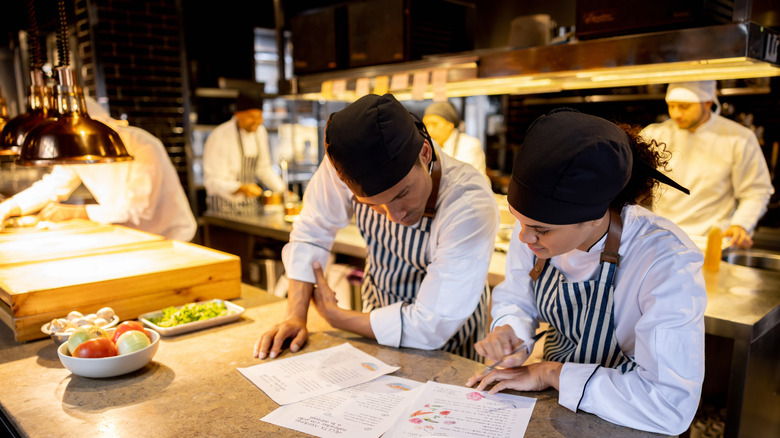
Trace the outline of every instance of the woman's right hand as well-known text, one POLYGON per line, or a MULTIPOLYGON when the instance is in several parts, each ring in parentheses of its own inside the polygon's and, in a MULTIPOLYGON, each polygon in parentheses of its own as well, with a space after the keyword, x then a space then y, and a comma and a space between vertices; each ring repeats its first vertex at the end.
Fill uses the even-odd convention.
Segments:
MULTIPOLYGON (((518 347, 523 344, 523 341, 517 337, 513 329, 508 325, 505 325, 497 327, 482 340, 475 344, 475 350, 479 354, 494 362, 498 361, 510 354, 518 347)), ((521 349, 520 351, 506 358, 501 365, 503 367, 513 367, 522 365, 530 354, 525 349, 521 349)))

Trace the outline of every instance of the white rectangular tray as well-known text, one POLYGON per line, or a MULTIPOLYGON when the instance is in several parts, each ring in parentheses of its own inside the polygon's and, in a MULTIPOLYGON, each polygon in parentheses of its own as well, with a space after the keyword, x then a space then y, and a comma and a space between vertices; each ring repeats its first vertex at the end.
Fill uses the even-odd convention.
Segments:
MULTIPOLYGON (((202 304, 212 302, 224 302, 228 310, 228 314, 208 319, 181 324, 173 327, 161 327, 151 322, 150 318, 157 318, 163 316, 163 310, 141 314, 138 319, 144 324, 158 332, 163 336, 171 336, 211 327, 238 320, 245 309, 229 301, 218 299, 213 300, 198 302, 195 304, 202 304)), ((177 309, 184 306, 176 306, 177 309)))

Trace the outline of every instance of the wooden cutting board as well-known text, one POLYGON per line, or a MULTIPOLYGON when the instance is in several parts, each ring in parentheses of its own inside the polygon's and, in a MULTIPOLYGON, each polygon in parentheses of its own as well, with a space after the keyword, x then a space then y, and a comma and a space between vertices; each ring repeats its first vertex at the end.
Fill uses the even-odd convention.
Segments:
POLYGON ((189 243, 149 237, 148 233, 137 234, 132 230, 123 227, 112 230, 95 230, 91 233, 66 234, 50 240, 48 247, 67 249, 67 242, 74 246, 71 255, 34 259, 34 252, 45 253, 45 247, 23 250, 23 254, 3 254, 11 258, 10 264, 0 258, 0 320, 13 329, 17 342, 46 337, 39 329, 53 318, 64 317, 70 310, 77 310, 85 314, 92 313, 105 306, 111 306, 122 320, 135 319, 141 314, 171 306, 217 298, 232 299, 240 296, 241 278, 240 259, 236 256, 189 243), (97 236, 105 237, 101 239, 92 239, 97 236), (99 244, 87 244, 95 241, 99 244))
POLYGON ((95 225, 54 231, 20 234, 4 240, 0 240, 0 267, 21 263, 36 262, 90 254, 105 253, 124 249, 141 244, 165 241, 162 236, 144 232, 118 225, 95 225))

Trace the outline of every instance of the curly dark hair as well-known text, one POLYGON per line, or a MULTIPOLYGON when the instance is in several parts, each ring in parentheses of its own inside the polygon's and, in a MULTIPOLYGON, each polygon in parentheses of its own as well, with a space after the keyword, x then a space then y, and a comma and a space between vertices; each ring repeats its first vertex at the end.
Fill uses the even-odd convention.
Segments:
POLYGON ((641 165, 640 160, 652 168, 660 170, 668 170, 667 166, 671 157, 671 153, 664 143, 659 143, 655 140, 640 135, 642 128, 638 126, 634 126, 623 123, 615 123, 628 135, 634 156, 631 178, 625 187, 611 203, 611 207, 620 210, 624 205, 638 204, 650 208, 655 197, 655 189, 661 184, 649 174, 647 167, 641 165))

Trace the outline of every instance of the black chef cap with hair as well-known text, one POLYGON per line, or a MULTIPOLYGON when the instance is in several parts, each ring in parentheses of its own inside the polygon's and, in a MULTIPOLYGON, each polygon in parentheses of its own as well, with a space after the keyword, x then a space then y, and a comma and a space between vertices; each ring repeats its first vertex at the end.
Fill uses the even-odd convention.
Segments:
POLYGON ((362 97, 342 110, 331 114, 326 127, 325 142, 326 152, 341 180, 345 182, 355 195, 363 197, 371 197, 389 189, 403 179, 410 171, 418 159, 424 140, 418 125, 411 114, 390 94, 380 95, 370 94, 362 97))
POLYGON ((248 110, 252 109, 256 109, 263 110, 263 100, 258 93, 251 92, 245 91, 240 91, 237 98, 235 102, 236 112, 248 110))
POLYGON ((508 190, 508 203, 522 215, 540 222, 559 225, 579 223, 600 218, 605 214, 611 203, 626 185, 631 176, 633 159, 632 149, 626 133, 618 126, 604 119, 567 108, 561 108, 537 119, 529 128, 516 157, 508 190))

